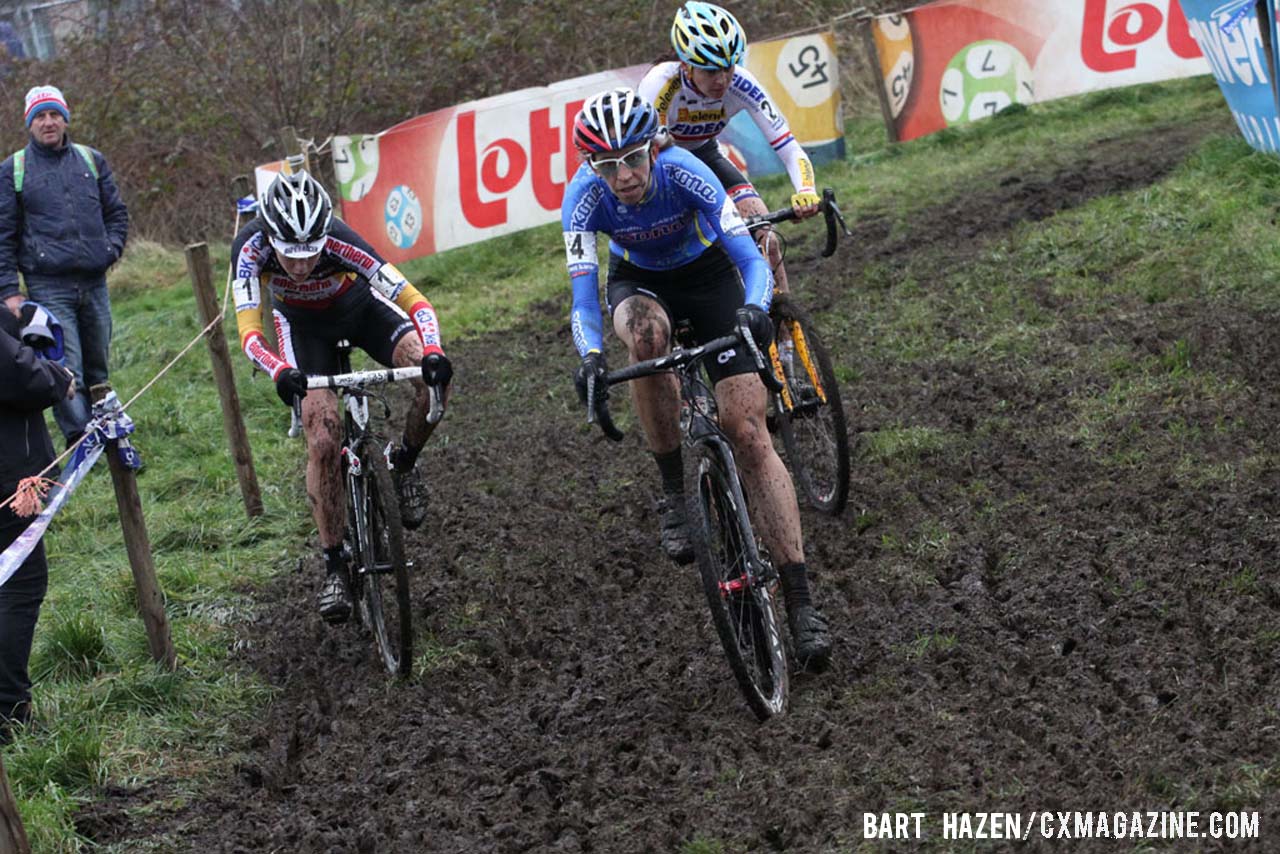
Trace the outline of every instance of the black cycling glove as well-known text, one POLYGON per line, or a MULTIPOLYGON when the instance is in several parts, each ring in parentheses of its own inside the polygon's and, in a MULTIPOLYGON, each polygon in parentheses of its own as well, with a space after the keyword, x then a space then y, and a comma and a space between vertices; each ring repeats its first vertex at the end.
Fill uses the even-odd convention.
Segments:
POLYGON ((604 380, 608 371, 605 357, 603 353, 598 351, 592 351, 582 358, 581 362, 574 375, 575 384, 581 402, 585 407, 587 403, 588 383, 589 378, 594 376, 596 380, 596 393, 597 399, 602 395, 605 389, 604 380))
POLYGON ((453 375, 453 371, 450 360, 442 353, 434 353, 423 357, 422 363, 422 371, 423 381, 428 385, 443 389, 449 384, 453 375))
POLYGON ((285 405, 292 408, 295 398, 300 399, 307 395, 307 378, 298 368, 288 367, 280 373, 275 382, 277 394, 285 405))
POLYGON ((740 326, 745 324, 749 330, 753 339, 762 352, 766 351, 772 342, 774 335, 774 325, 767 312, 759 306, 754 304, 747 304, 737 310, 737 318, 740 326))

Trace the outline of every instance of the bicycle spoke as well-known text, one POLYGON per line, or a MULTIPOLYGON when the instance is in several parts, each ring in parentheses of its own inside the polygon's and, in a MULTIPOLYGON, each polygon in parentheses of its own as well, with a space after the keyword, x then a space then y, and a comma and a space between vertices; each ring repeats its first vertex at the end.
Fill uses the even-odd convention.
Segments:
POLYGON ((841 511, 847 499, 849 482, 849 438, 838 386, 825 347, 811 321, 788 299, 779 299, 773 304, 777 319, 793 342, 795 351, 790 369, 786 372, 787 390, 777 398, 783 402, 778 420, 787 463, 797 482, 798 491, 819 511, 834 515, 841 511))
POLYGON ((732 670, 753 712, 762 720, 783 710, 787 689, 787 667, 772 596, 752 566, 754 538, 744 508, 738 507, 728 472, 716 453, 706 446, 700 446, 693 530, 699 565, 714 622, 732 670))

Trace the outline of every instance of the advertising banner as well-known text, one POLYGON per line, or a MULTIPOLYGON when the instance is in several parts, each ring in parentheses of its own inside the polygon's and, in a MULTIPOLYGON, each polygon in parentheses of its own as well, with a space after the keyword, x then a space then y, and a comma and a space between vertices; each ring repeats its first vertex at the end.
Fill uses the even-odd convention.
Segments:
POLYGON ((891 135, 901 142, 991 115, 1013 104, 1050 100, 1091 91, 1208 73, 1210 69, 1176 0, 1066 0, 1049 4, 1033 0, 942 0, 898 14, 875 17, 870 24, 880 66, 891 135))
MULTIPOLYGON (((345 220, 392 262, 400 262, 558 220, 566 182, 580 163, 572 142, 572 122, 585 99, 610 87, 635 87, 650 66, 645 63, 471 102, 415 117, 378 134, 340 136, 333 139, 333 161, 345 220)), ((840 118, 838 68, 830 32, 752 44, 745 62, 788 117, 794 134, 816 162, 843 156, 842 122, 840 118)), ((751 120, 730 122, 722 137, 734 158, 752 175, 783 171, 781 162, 751 120)))
MULTIPOLYGON (((769 94, 775 106, 787 119, 793 133, 815 165, 844 158, 843 120, 840 107, 839 76, 834 34, 828 31, 749 45, 745 65, 769 94)), ((746 113, 740 113, 727 126, 721 137, 722 143, 739 155, 748 175, 776 174, 784 171, 781 161, 746 113)))
POLYGON ((1277 119, 1277 100, 1273 83, 1276 79, 1274 53, 1268 58, 1268 44, 1275 45, 1276 19, 1275 0, 1260 3, 1255 0, 1180 0, 1193 36, 1203 51, 1241 132, 1252 147, 1261 151, 1280 152, 1280 123, 1277 119), (1258 18, 1259 8, 1263 8, 1264 20, 1258 18))

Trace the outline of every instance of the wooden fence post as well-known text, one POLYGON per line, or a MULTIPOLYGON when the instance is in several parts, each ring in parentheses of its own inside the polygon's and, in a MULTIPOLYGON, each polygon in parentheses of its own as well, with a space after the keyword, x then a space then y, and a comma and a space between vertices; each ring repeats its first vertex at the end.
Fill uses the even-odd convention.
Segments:
POLYGON ((10 788, 5 772, 2 758, 0 758, 0 854, 32 854, 17 808, 16 801, 10 788))
MULTIPOLYGON (((176 669, 177 659, 164 606, 163 595, 156 576, 147 532, 134 472, 120 460, 117 452, 118 440, 109 439, 104 450, 111 473, 125 543, 136 587, 139 609, 147 632, 150 652, 153 658, 171 671, 176 669)), ((111 392, 111 385, 104 383, 91 387, 92 400, 97 404, 111 392)))
POLYGON ((212 283, 212 272, 207 245, 203 243, 187 245, 185 252, 188 270, 192 283, 202 327, 216 320, 206 337, 221 402, 223 421, 247 515, 251 517, 263 515, 263 504, 244 423, 222 322, 222 314, 212 283))

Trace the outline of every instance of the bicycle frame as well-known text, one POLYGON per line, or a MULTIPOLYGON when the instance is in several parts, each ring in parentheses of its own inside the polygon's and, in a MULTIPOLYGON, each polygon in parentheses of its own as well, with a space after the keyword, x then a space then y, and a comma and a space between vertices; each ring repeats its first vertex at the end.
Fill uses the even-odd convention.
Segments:
MULTIPOLYGON (((339 373, 331 376, 307 376, 308 390, 332 389, 342 400, 343 420, 340 455, 347 507, 347 528, 343 544, 350 560, 351 588, 358 619, 373 635, 383 664, 391 674, 409 675, 412 659, 412 626, 408 570, 412 565, 405 553, 402 528, 388 461, 379 460, 376 455, 382 453, 372 429, 368 398, 379 398, 388 417, 391 405, 376 387, 387 383, 421 378, 420 367, 407 367, 354 372, 350 370, 350 343, 341 340, 337 345, 339 373), (388 575, 388 588, 372 575, 388 575)), ((438 423, 443 415, 443 400, 439 389, 428 385, 429 400, 428 423, 438 423)), ((290 436, 300 433, 301 404, 295 400, 290 436)))
MULTIPOLYGON (((757 364, 764 364, 765 358, 749 335, 740 330, 738 334, 720 337, 695 347, 679 348, 664 356, 636 363, 608 374, 603 391, 596 391, 593 380, 588 383, 589 410, 588 422, 597 421, 607 436, 621 438, 622 434, 614 425, 607 406, 608 388, 619 383, 664 372, 674 372, 679 382, 682 404, 690 414, 688 421, 681 425, 684 444, 691 448, 701 445, 708 446, 723 463, 731 487, 735 513, 745 522, 748 530, 755 530, 751 527, 745 496, 730 443, 720 428, 715 406, 705 408, 699 403, 700 391, 713 398, 713 391, 701 375, 703 360, 726 349, 746 343, 757 359, 757 364)), ((745 544, 748 556, 747 577, 723 588, 725 592, 732 592, 754 584, 764 577, 764 564, 754 539, 745 544)))

